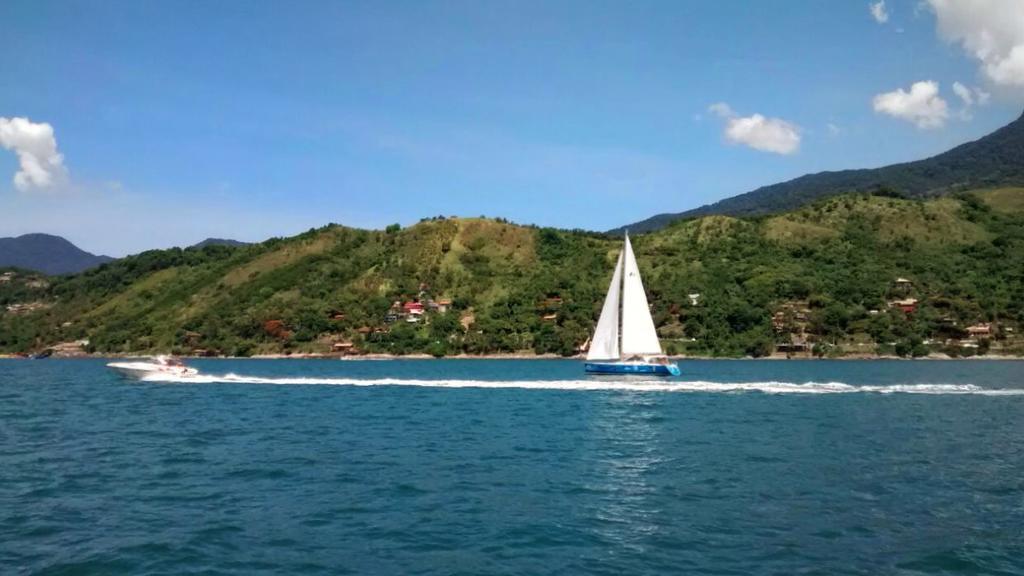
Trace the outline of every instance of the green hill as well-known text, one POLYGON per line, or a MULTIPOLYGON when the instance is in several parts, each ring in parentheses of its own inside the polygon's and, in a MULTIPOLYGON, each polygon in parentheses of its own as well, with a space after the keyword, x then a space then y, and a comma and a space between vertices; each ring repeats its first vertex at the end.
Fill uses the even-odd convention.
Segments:
POLYGON ((1015 121, 977 140, 963 144, 941 154, 921 160, 876 168, 835 171, 810 174, 788 181, 767 186, 685 212, 660 214, 613 231, 618 233, 626 229, 636 233, 656 230, 676 220, 715 214, 738 216, 762 215, 794 209, 809 202, 845 193, 886 191, 890 194, 908 198, 928 198, 961 191, 999 186, 1024 186, 1024 114, 1015 121))
MULTIPOLYGON (((331 225, 293 237, 256 244, 153 251, 115 261, 83 273, 26 286, 23 275, 0 285, 0 301, 16 308, 0 310, 0 352, 29 352, 59 343, 87 339, 89 351, 108 353, 165 352, 243 355, 290 352, 330 352, 336 342, 364 352, 452 354, 530 351, 571 355, 586 341, 596 320, 621 239, 598 234, 518 226, 500 220, 437 218, 403 229, 369 231, 331 225), (407 316, 403 305, 419 299, 426 312, 407 316)), ((919 355, 932 351, 972 354, 988 350, 1021 353, 1019 335, 1024 309, 1024 188, 986 190, 929 200, 911 200, 863 194, 838 196, 783 214, 742 218, 711 216, 678 222, 633 240, 660 335, 668 352, 717 356, 762 356, 782 350, 823 354, 888 353, 919 355), (969 335, 967 326, 991 322, 990 333, 969 335), (893 301, 916 299, 903 310, 893 301)))

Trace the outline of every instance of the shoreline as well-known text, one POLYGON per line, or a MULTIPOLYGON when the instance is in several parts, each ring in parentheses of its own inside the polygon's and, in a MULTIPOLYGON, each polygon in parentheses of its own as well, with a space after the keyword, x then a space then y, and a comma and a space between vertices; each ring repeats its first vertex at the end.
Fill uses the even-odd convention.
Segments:
MULTIPOLYGON (((263 354, 248 356, 205 356, 183 355, 177 357, 191 360, 202 359, 241 360, 326 360, 359 361, 424 360, 586 360, 583 356, 562 356, 554 354, 507 353, 472 355, 465 354, 437 357, 427 354, 409 354, 405 355, 383 354, 342 355, 327 353, 297 353, 293 354, 263 354)), ((1024 361, 1024 355, 1011 355, 991 354, 982 356, 954 357, 939 353, 915 358, 908 358, 891 355, 853 354, 845 356, 818 358, 811 356, 787 357, 783 355, 773 355, 760 357, 668 356, 673 361, 682 362, 695 360, 704 361, 714 360, 729 361, 814 361, 827 360, 852 361, 1024 361)), ((54 354, 50 357, 57 359, 109 359, 142 358, 156 356, 148 353, 124 354, 74 353, 76 354, 54 354)), ((0 354, 0 360, 8 360, 12 359, 29 360, 29 357, 15 354, 0 354)))

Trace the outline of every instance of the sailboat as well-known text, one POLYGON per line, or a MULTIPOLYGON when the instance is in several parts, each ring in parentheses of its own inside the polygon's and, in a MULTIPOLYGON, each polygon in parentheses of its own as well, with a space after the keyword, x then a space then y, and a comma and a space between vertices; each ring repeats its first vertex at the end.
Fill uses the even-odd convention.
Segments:
POLYGON ((606 374, 680 375, 678 365, 670 362, 663 352, 653 322, 634 253, 627 233, 615 269, 595 332, 590 344, 585 367, 587 373, 606 374))

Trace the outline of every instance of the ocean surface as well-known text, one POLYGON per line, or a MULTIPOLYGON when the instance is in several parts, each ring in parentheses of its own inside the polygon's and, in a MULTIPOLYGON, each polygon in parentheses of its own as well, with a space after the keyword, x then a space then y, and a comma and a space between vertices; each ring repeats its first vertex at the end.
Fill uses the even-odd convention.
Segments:
POLYGON ((1024 574, 1024 361, 684 361, 682 378, 650 381, 585 378, 579 361, 429 360, 425 361, 205 360, 191 362, 206 375, 189 381, 140 382, 121 379, 97 360, 0 361, 0 574, 106 575, 117 574, 432 574, 1024 574))

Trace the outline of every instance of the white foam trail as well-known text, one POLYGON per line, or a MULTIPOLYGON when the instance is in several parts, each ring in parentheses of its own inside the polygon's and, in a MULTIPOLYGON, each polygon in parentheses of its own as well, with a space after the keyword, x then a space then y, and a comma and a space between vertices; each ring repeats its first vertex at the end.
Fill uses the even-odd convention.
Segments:
POLYGON ((719 393, 760 392, 770 394, 905 393, 910 394, 967 394, 996 396, 1009 395, 1024 395, 1024 389, 987 389, 969 384, 933 384, 853 385, 837 382, 817 382, 795 383, 773 381, 728 383, 703 381, 677 382, 661 380, 638 381, 606 380, 601 379, 561 381, 528 380, 514 381, 397 379, 391 378, 371 379, 302 377, 264 378, 229 373, 225 375, 201 375, 184 377, 162 374, 146 376, 143 381, 151 382, 201 384, 224 383, 280 385, 392 386, 455 388, 523 389, 601 391, 682 392, 710 392, 719 393))

